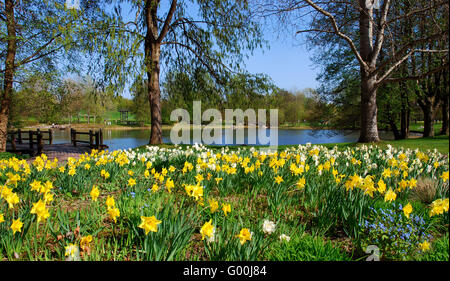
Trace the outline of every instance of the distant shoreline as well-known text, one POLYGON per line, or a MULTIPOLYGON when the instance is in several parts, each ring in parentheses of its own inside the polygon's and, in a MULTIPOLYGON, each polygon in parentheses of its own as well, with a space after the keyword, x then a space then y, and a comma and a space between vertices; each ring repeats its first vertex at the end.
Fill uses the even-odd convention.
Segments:
MULTIPOLYGON (((64 129, 52 128, 52 125, 42 124, 41 125, 29 126, 23 128, 23 130, 34 130, 38 129, 45 130, 51 129, 56 130, 69 130, 72 128, 78 130, 96 130, 100 129, 107 130, 150 130, 152 126, 132 126, 110 125, 109 126, 101 124, 64 124, 56 125, 66 128, 64 129)), ((281 125, 273 128, 288 130, 359 130, 357 129, 350 129, 352 128, 345 129, 327 128, 329 127, 317 128, 306 125, 296 125, 292 126, 288 125, 281 125)), ((181 128, 185 127, 189 127, 191 129, 204 128, 208 126, 208 128, 219 128, 226 129, 230 128, 230 125, 193 125, 194 124, 184 125, 184 126, 180 124, 181 128)), ((235 124, 234 129, 262 128, 257 126, 249 126, 247 125, 237 126, 235 124)), ((172 129, 176 124, 172 125, 162 124, 162 130, 168 130, 172 129)), ((420 137, 413 134, 420 134, 423 132, 417 131, 410 131, 412 138, 420 137)), ((379 131, 385 131, 384 129, 379 131)))
MULTIPOLYGON (((22 129, 27 130, 31 129, 33 130, 37 129, 46 130, 50 129, 59 130, 66 130, 71 128, 75 129, 90 130, 102 129, 115 130, 130 130, 147 129, 151 129, 151 126, 126 126, 114 125, 92 124, 62 124, 54 125, 58 127, 52 127, 52 125, 44 124, 39 124, 41 125, 27 126, 22 129)), ((280 125, 282 126, 273 127, 271 128, 290 129, 314 129, 314 127, 304 125, 300 126, 296 126, 280 125)), ((208 126, 208 128, 220 128, 225 129, 230 128, 230 125, 210 125, 201 125, 202 128, 208 126)), ((257 126, 240 125, 241 126, 234 125, 234 128, 261 128, 257 126)), ((161 129, 165 130, 172 129, 175 125, 171 125, 163 124, 161 129)), ((183 125, 179 124, 183 127, 198 128, 201 126, 191 124, 189 125, 183 125)), ((323 129, 331 129, 329 128, 320 128, 323 129)))

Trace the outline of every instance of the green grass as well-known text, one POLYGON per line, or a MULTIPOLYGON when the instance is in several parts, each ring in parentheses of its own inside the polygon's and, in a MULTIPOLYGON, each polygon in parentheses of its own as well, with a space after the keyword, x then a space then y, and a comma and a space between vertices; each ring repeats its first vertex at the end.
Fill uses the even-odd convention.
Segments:
POLYGON ((15 157, 18 159, 26 159, 30 157, 27 155, 19 155, 14 153, 8 152, 0 152, 0 160, 5 159, 7 159, 15 157))
POLYGON ((431 150, 436 149, 442 153, 449 153, 449 135, 441 135, 443 136, 429 137, 425 138, 421 138, 402 140, 393 141, 380 143, 381 148, 388 145, 386 144, 390 144, 396 147, 401 147, 413 149, 419 148, 421 150, 426 150, 430 149, 431 150))
MULTIPOLYGON (((449 153, 449 136, 444 135, 442 136, 431 137, 423 138, 418 138, 402 140, 384 141, 377 143, 372 143, 372 145, 378 145, 382 149, 386 149, 388 145, 398 148, 402 147, 412 149, 418 149, 422 151, 432 150, 436 149, 441 153, 449 153)), ((347 147, 355 147, 365 145, 361 143, 332 143, 323 145, 330 148, 336 146, 344 148, 347 147)))
MULTIPOLYGON (((437 149, 441 153, 449 153, 449 136, 445 135, 440 136, 423 138, 418 138, 402 140, 384 141, 377 143, 370 143, 373 145, 377 145, 384 150, 389 145, 397 148, 402 147, 412 149, 417 149, 424 151, 437 149)), ((369 145, 371 144, 353 143, 331 143, 327 144, 320 144, 329 148, 336 146, 339 148, 351 147, 355 147, 365 145, 369 145)), ((279 146, 279 148, 283 149, 291 146, 279 146)))
MULTIPOLYGON (((424 130, 424 122, 422 121, 416 121, 418 122, 410 123, 410 130, 412 131, 416 131, 423 132, 424 130)), ((439 134, 442 127, 442 122, 437 122, 439 123, 434 123, 434 125, 433 127, 435 135, 437 135, 439 134)))
POLYGON ((308 234, 300 236, 294 237, 288 242, 284 242, 280 241, 271 247, 271 249, 267 255, 267 259, 273 261, 349 261, 352 259, 347 255, 334 243, 324 240, 321 236, 314 237, 308 234))
MULTIPOLYGON (((121 116, 120 112, 118 111, 107 111, 102 115, 103 119, 108 120, 120 120, 121 116)), ((133 113, 129 112, 128 113, 128 120, 136 120, 135 116, 133 113)))
POLYGON ((417 260, 422 261, 449 261, 449 236, 447 232, 446 234, 441 237, 437 239, 432 243, 431 250, 423 255, 418 257, 417 260))
MULTIPOLYGON (((359 143, 333 143, 319 144, 328 148, 333 148, 335 145, 339 148, 345 149, 347 147, 356 147, 364 145, 378 145, 382 149, 386 149, 388 145, 398 148, 402 147, 412 149, 418 149, 422 151, 432 150, 437 149, 437 151, 444 154, 449 153, 449 136, 445 135, 433 137, 400 140, 386 141, 382 141, 378 143, 371 143, 367 144, 359 143)), ((223 147, 227 147, 231 150, 236 150, 241 147, 251 147, 249 146, 228 146, 210 145, 206 145, 207 147, 215 149, 222 149, 223 147)), ((293 147, 297 147, 299 145, 279 145, 277 150, 283 150, 287 148, 293 147)), ((165 144, 157 145, 162 148, 173 148, 175 145, 163 143, 165 144)), ((143 149, 147 146, 143 145, 144 146, 137 147, 138 150, 143 149)), ((256 148, 261 148, 266 146, 252 146, 256 148)), ((181 147, 186 147, 191 145, 178 145, 181 147)))

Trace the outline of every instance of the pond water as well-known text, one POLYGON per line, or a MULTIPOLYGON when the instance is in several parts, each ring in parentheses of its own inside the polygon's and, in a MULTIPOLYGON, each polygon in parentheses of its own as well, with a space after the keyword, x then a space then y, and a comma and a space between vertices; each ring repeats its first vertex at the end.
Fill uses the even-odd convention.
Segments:
MULTIPOLYGON (((314 144, 333 143, 356 142, 359 136, 359 131, 349 130, 322 130, 300 129, 278 129, 278 145, 291 145, 311 143, 314 144)), ((150 133, 150 129, 114 130, 103 129, 103 143, 109 147, 109 151, 120 149, 126 149, 148 144, 150 133)), ((70 143, 70 130, 54 130, 53 144, 64 143, 70 143)), ((233 134, 234 137, 232 143, 225 138, 226 132, 222 128, 222 134, 213 139, 213 144, 222 145, 238 145, 243 143, 236 143, 236 133, 233 134)), ((380 137, 384 140, 390 140, 394 138, 391 132, 380 131, 380 137)), ((171 143, 170 130, 163 130, 163 143, 171 143)), ((254 135, 251 131, 245 130, 244 139, 244 143, 248 145, 249 135, 249 131, 251 136, 254 135)), ((195 143, 194 138, 194 133, 191 129, 189 145, 195 143)), ((267 142, 260 142, 258 137, 256 137, 256 145, 267 145, 267 142)), ((271 134, 273 129, 264 129, 267 137, 271 134)), ((79 139, 89 140, 87 136, 84 136, 79 139)), ((255 135, 258 136, 258 131, 255 135)), ((198 139, 195 139, 198 143, 198 139)))

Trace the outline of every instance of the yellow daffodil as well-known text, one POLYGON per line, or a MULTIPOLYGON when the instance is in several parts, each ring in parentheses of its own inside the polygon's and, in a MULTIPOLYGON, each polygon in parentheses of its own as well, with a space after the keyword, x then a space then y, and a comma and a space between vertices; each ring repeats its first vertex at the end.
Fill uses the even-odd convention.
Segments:
POLYGON ((388 167, 386 170, 385 168, 382 174, 383 179, 384 178, 388 178, 391 177, 391 173, 392 173, 390 169, 388 167))
POLYGON ((31 191, 38 191, 38 193, 41 189, 41 182, 36 180, 32 180, 34 181, 30 184, 31 188, 31 191))
POLYGON ((171 189, 172 187, 173 189, 174 185, 173 179, 172 181, 169 177, 166 181, 166 187, 169 193, 171 193, 171 189))
POLYGON ((228 213, 231 212, 231 206, 232 205, 228 204, 223 203, 222 206, 222 211, 223 211, 225 216, 227 216, 228 213))
POLYGON ((202 240, 204 240, 205 237, 212 238, 214 234, 214 226, 212 224, 212 219, 207 222, 201 227, 200 232, 202 236, 202 240))
POLYGON ((141 224, 137 227, 144 229, 146 236, 150 231, 154 232, 157 232, 157 227, 162 221, 159 220, 154 216, 149 217, 141 216, 141 224))
POLYGON ((16 219, 18 220, 13 220, 13 222, 10 227, 13 231, 13 235, 14 234, 17 232, 21 232, 21 227, 22 229, 23 224, 20 220, 20 218, 16 219))
POLYGON ((48 192, 44 194, 44 201, 45 203, 49 203, 49 202, 53 201, 54 197, 54 194, 50 192, 48 192))
POLYGON ((300 178, 298 182, 297 181, 296 185, 299 190, 302 190, 305 186, 306 181, 304 177, 300 178))
POLYGON ((427 241, 423 241, 425 242, 419 243, 419 246, 422 251, 426 251, 430 250, 430 243, 427 241))
POLYGON ((13 209, 15 204, 18 204, 19 202, 19 198, 17 194, 13 192, 12 192, 6 196, 6 200, 10 209, 13 209))
POLYGON ((132 187, 132 186, 136 185, 136 181, 132 178, 131 177, 128 181, 128 185, 132 187))
POLYGON ((279 184, 284 181, 282 177, 281 176, 277 176, 276 178, 275 176, 275 181, 278 185, 279 184))
POLYGON ((409 218, 409 216, 413 209, 411 204, 409 203, 403 207, 403 211, 405 216, 408 218, 409 218))
POLYGON ((383 194, 386 190, 386 185, 382 179, 381 179, 377 182, 378 188, 379 189, 377 189, 379 193, 383 194))
POLYGON ((70 168, 68 173, 71 177, 72 176, 76 174, 76 170, 74 168, 70 168))
POLYGON ((438 199, 432 202, 431 207, 430 213, 429 215, 431 216, 443 214, 444 212, 448 212, 449 206, 449 198, 445 198, 447 199, 438 199))
POLYGON ((195 177, 196 181, 199 183, 204 180, 204 179, 203 175, 199 174, 198 173, 195 177))
POLYGON ((219 207, 219 204, 217 200, 211 199, 210 201, 209 199, 210 209, 211 213, 212 213, 216 212, 219 207))
POLYGON ((106 201, 107 209, 110 209, 114 207, 115 205, 115 201, 113 197, 109 196, 108 196, 106 201))
POLYGON ((108 213, 110 216, 112 220, 114 220, 115 224, 117 221, 117 217, 120 217, 120 213, 119 209, 114 207, 115 208, 112 208, 108 209, 108 213))
POLYGON ((395 201, 395 200, 397 196, 395 192, 390 189, 386 192, 384 199, 385 202, 390 201, 390 202, 395 201))
POLYGON ((243 245, 246 241, 250 241, 252 237, 252 235, 249 230, 250 229, 245 228, 244 227, 236 237, 238 237, 240 241, 241 245, 243 245))
POLYGON ((34 203, 32 208, 30 212, 31 214, 35 214, 39 217, 38 218, 37 222, 39 223, 42 220, 44 220, 48 218, 49 217, 49 213, 45 205, 45 204, 46 203, 41 200, 37 201, 39 202, 34 203))
POLYGON ((100 192, 97 186, 95 185, 94 184, 90 193, 90 197, 91 196, 93 202, 96 202, 98 197, 99 197, 100 193, 100 192))
POLYGON ((446 182, 449 180, 449 171, 446 171, 445 173, 444 171, 440 177, 440 179, 441 177, 443 181, 446 182))
POLYGON ((89 236, 82 237, 80 242, 80 246, 81 248, 88 247, 89 247, 89 246, 93 239, 92 235, 87 235, 89 236))

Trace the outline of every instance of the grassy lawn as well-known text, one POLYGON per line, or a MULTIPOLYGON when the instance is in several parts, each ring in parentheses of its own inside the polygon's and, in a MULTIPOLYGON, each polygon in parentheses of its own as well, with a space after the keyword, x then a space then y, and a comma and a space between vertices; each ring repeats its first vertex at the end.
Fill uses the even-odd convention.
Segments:
MULTIPOLYGON (((348 147, 359 147, 363 145, 376 145, 383 149, 386 149, 388 145, 398 148, 402 147, 412 149, 418 149, 422 151, 432 150, 437 149, 437 151, 441 153, 448 154, 449 152, 449 136, 440 136, 424 138, 418 138, 402 140, 385 141, 381 141, 380 143, 367 144, 357 143, 336 143, 320 144, 320 145, 328 148, 332 148, 336 146, 341 149, 344 149, 348 147)), ((221 149, 227 147, 231 150, 235 150, 248 146, 220 146, 212 145, 207 147, 214 149, 221 149)), ((279 145, 277 150, 283 150, 287 148, 294 147, 298 147, 298 145, 279 145)), ((173 148, 174 146, 170 144, 163 144, 159 147, 166 148, 173 148)), ((264 147, 265 146, 252 146, 256 148, 264 147)), ((186 147, 188 145, 179 145, 182 147, 186 147)), ((143 145, 142 148, 146 148, 143 145)))
MULTIPOLYGON (((107 111, 102 115, 103 119, 108 120, 120 120, 121 116, 119 111, 107 111)), ((132 112, 128 112, 128 120, 136 120, 135 117, 135 116, 132 112)))
POLYGON ((30 157, 27 155, 19 155, 14 153, 6 152, 0 152, 0 160, 4 159, 8 159, 14 157, 16 157, 18 159, 26 159, 30 157))
MULTIPOLYGON (((416 131, 423 132, 424 128, 423 121, 416 121, 418 122, 414 122, 410 123, 410 130, 412 131, 416 131)), ((435 135, 437 135, 439 134, 442 127, 442 122, 437 122, 436 124, 435 122, 433 127, 435 135)))
MULTIPOLYGON (((398 148, 402 147, 412 149, 418 149, 422 151, 432 150, 437 149, 437 151, 441 153, 448 154, 449 152, 449 136, 443 135, 445 136, 441 136, 422 138, 415 138, 403 140, 383 141, 379 143, 372 145, 376 145, 383 149, 387 148, 388 145, 398 148)), ((365 144, 355 143, 337 143, 333 144, 325 144, 323 145, 330 148, 336 146, 344 148, 347 147, 359 147, 365 144)), ((364 145, 370 145, 369 143, 364 145)))

